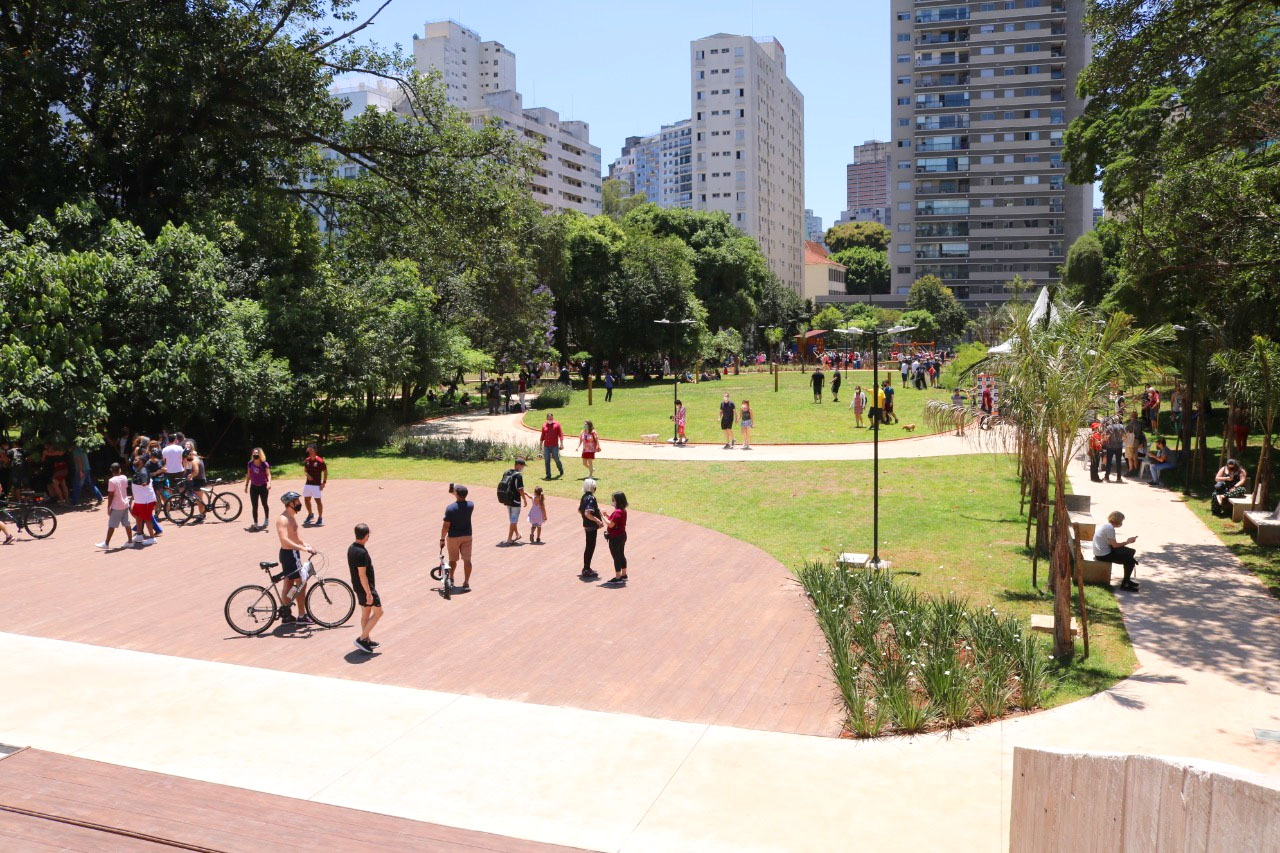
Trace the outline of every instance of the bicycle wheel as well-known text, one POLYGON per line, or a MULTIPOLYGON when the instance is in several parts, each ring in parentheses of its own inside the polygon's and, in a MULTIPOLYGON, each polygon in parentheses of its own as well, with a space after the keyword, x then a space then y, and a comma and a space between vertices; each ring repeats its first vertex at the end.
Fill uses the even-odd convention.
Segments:
POLYGON ((450 600, 452 595, 453 589, 452 573, 451 570, 446 570, 443 574, 443 580, 441 589, 444 599, 450 600))
POLYGON ((30 536, 37 539, 43 539, 49 537, 57 528, 57 517, 48 507, 36 506, 28 509, 23 518, 23 525, 30 536))
POLYGON ((306 602, 308 612, 316 623, 326 628, 338 627, 350 619, 356 607, 355 595, 350 585, 343 581, 333 578, 327 578, 314 582, 307 594, 306 602))
POLYGON ((238 633, 247 636, 257 636, 267 631, 274 623, 278 615, 278 605, 274 595, 269 589, 256 585, 245 585, 235 590, 228 598, 224 607, 224 615, 229 626, 238 633))
POLYGON ((170 522, 180 526, 185 524, 191 520, 195 507, 193 501, 184 494, 178 493, 170 496, 164 508, 165 518, 170 522))
POLYGON ((235 521, 241 514, 243 507, 241 498, 233 492, 215 493, 209 503, 209 509, 218 520, 225 522, 235 521))

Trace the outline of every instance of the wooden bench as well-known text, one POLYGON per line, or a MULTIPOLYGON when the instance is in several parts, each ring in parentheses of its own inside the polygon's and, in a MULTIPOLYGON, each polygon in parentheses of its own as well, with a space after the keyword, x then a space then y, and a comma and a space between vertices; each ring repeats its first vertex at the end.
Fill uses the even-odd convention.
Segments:
POLYGON ((1247 511, 1243 513, 1243 521, 1244 529, 1259 546, 1280 546, 1280 503, 1272 514, 1264 511, 1247 511))
POLYGON ((1084 583, 1107 586, 1111 586, 1112 564, 1104 561, 1099 561, 1092 559, 1085 559, 1082 548, 1081 541, 1073 529, 1069 528, 1070 546, 1076 563, 1080 568, 1081 576, 1084 583))
POLYGON ((1243 521, 1245 512, 1259 509, 1259 494, 1261 487, 1260 485, 1255 485, 1253 492, 1247 496, 1236 498, 1228 498, 1227 500, 1231 508, 1231 518, 1233 522, 1240 523, 1243 521))

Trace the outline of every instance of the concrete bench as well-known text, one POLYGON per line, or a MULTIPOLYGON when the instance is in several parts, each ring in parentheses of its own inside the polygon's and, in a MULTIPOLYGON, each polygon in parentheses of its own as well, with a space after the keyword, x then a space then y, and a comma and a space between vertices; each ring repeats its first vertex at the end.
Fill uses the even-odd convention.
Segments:
POLYGON ((1082 581, 1087 584, 1093 584, 1107 586, 1111 586, 1112 563, 1092 559, 1092 547, 1090 547, 1090 558, 1086 560, 1081 544, 1081 539, 1069 527, 1070 544, 1075 560, 1080 569, 1082 581))
POLYGON ((1231 508, 1231 517, 1233 522, 1238 523, 1243 522, 1245 512, 1259 509, 1259 494, 1261 487, 1260 485, 1255 485, 1253 492, 1249 495, 1237 498, 1228 498, 1227 500, 1231 508))
POLYGON ((1280 546, 1280 504, 1272 514, 1264 511, 1247 511, 1243 513, 1243 521, 1244 529, 1259 546, 1280 546))
POLYGON ((837 565, 845 568, 851 568, 865 569, 870 561, 870 554, 846 552, 839 554, 837 561, 837 565))
MULTIPOLYGON (((1050 614, 1034 614, 1030 617, 1032 631, 1047 634, 1053 634, 1054 617, 1050 614)), ((1075 637, 1078 633, 1078 625, 1076 617, 1072 617, 1070 621, 1070 636, 1075 637)))

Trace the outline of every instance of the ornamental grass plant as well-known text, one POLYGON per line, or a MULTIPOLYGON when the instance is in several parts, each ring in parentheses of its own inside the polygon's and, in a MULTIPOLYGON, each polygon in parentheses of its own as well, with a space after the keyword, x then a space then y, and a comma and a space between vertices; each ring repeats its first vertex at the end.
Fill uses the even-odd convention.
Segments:
POLYGON ((894 581, 889 571, 852 569, 810 560, 795 572, 805 590, 830 649, 830 668, 846 708, 846 730, 856 737, 874 737, 883 733, 910 734, 997 719, 1017 709, 1029 710, 1042 706, 1052 687, 1046 645, 1023 627, 1017 618, 1002 615, 993 608, 974 609, 958 596, 930 597, 894 581))

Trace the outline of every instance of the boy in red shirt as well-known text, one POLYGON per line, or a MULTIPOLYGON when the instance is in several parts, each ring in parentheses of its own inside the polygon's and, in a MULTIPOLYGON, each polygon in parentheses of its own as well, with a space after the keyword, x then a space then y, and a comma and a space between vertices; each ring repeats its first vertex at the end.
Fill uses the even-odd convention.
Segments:
POLYGON ((303 491, 303 496, 308 513, 302 526, 323 526, 323 491, 327 483, 327 463, 319 456, 315 445, 307 445, 304 466, 306 479, 303 491), (312 509, 312 501, 314 497, 316 504, 316 509, 314 515, 312 509))

